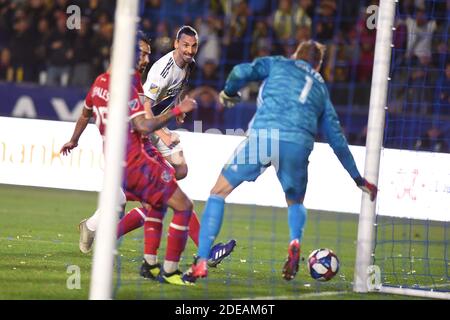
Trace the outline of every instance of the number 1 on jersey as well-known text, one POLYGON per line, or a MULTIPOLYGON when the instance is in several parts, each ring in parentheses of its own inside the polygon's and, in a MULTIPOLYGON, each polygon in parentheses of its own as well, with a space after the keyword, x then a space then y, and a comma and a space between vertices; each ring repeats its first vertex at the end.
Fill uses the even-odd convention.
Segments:
POLYGON ((307 98, 309 93, 311 89, 313 84, 313 80, 312 77, 308 76, 305 76, 305 80, 306 82, 304 87, 300 95, 299 100, 302 104, 306 103, 307 98))

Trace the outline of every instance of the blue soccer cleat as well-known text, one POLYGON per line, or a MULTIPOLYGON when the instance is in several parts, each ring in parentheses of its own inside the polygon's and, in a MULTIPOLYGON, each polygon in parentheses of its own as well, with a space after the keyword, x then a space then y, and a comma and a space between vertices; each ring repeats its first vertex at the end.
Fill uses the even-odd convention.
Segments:
POLYGON ((215 267, 225 258, 230 255, 236 245, 236 240, 233 239, 226 243, 227 244, 219 243, 217 244, 212 247, 208 261, 208 266, 211 267, 215 267))

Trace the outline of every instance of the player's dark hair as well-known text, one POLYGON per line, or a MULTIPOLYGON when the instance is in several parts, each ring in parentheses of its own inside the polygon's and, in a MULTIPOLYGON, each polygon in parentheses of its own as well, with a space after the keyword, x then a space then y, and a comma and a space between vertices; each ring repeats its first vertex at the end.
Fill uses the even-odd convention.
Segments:
POLYGON ((151 52, 151 40, 143 31, 139 30, 136 33, 135 52, 135 56, 134 56, 136 67, 141 73, 146 70, 140 70, 141 68, 139 65, 141 51, 140 42, 144 42, 149 48, 151 52))
POLYGON ((142 30, 138 30, 136 34, 137 39, 137 43, 139 43, 139 41, 142 41, 149 45, 151 45, 151 40, 142 30))
POLYGON ((183 26, 182 26, 177 33, 176 38, 176 40, 180 40, 180 39, 183 34, 194 37, 198 37, 198 34, 196 30, 192 27, 187 25, 183 26))

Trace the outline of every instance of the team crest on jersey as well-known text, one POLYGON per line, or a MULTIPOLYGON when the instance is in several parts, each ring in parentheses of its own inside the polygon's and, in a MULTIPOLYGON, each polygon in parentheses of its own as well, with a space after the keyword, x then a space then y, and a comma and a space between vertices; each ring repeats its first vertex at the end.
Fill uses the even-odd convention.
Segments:
POLYGON ((139 106, 138 99, 134 99, 130 101, 129 101, 128 105, 130 110, 132 111, 136 110, 139 106))
POLYGON ((166 183, 170 182, 172 179, 172 177, 169 171, 168 170, 164 170, 161 175, 161 179, 166 183))
POLYGON ((159 87, 155 84, 151 84, 150 87, 150 89, 149 90, 151 94, 156 94, 158 91, 159 87))

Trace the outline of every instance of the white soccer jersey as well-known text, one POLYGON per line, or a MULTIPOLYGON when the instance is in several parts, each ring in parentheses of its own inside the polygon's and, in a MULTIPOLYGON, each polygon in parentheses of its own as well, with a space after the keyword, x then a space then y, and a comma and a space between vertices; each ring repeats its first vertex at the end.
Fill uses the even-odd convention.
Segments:
POLYGON ((173 50, 155 62, 148 73, 147 78, 143 86, 145 96, 155 101, 155 105, 168 98, 176 97, 181 91, 187 75, 189 66, 188 63, 182 70, 175 62, 174 56, 174 51, 173 50))

